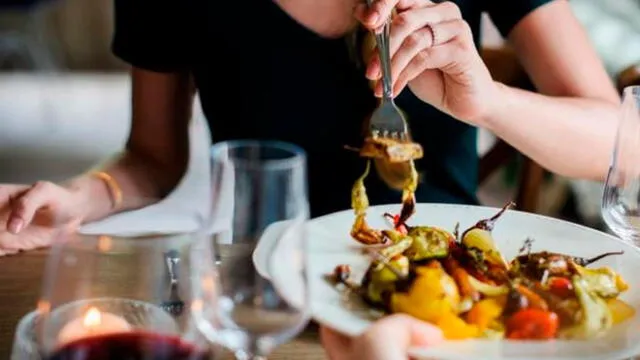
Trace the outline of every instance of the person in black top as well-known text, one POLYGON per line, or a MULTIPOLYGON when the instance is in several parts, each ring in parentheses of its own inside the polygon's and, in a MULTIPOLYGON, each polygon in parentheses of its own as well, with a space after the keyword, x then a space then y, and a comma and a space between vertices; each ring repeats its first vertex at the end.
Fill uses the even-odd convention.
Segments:
MULTIPOLYGON (((350 186, 363 169, 364 162, 343 148, 362 141, 362 124, 378 103, 368 81, 380 78, 376 57, 368 64, 362 61, 357 41, 359 29, 377 30, 395 7, 397 13, 391 25, 392 66, 397 105, 406 112, 414 139, 424 147, 425 156, 417 165, 422 178, 416 195, 419 202, 476 203, 478 159, 476 141, 478 127, 487 128, 542 165, 561 175, 599 180, 605 177, 615 132, 618 95, 566 0, 460 0, 435 3, 427 0, 379 0, 371 10, 356 0, 263 0, 229 1, 191 0, 169 1, 115 0, 114 53, 132 66, 132 126, 125 152, 104 168, 102 175, 84 174, 61 184, 0 185, 0 205, 11 199, 6 229, 15 234, 28 227, 38 209, 54 209, 58 217, 73 219, 78 223, 95 220, 120 211, 142 207, 168 194, 184 175, 188 157, 187 130, 194 93, 198 91, 214 142, 240 138, 275 139, 300 144, 308 154, 309 193, 313 216, 349 208, 350 186), (540 93, 517 90, 494 81, 479 54, 481 13, 487 12, 517 53, 540 93)), ((400 195, 372 175, 367 184, 372 204, 399 202, 400 195)))

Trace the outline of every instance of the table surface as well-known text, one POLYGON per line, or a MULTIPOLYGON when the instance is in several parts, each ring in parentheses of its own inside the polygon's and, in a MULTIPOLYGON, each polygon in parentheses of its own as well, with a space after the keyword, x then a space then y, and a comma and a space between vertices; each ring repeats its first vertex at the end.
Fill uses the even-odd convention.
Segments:
MULTIPOLYGON (((0 258, 0 359, 8 359, 12 346, 14 330, 20 318, 25 314, 33 310, 40 294, 41 284, 41 277, 48 252, 47 250, 40 250, 7 257, 0 258)), ((327 358, 319 342, 317 327, 312 324, 297 338, 286 344, 282 345, 269 356, 269 360, 300 359, 318 360, 327 358)), ((226 359, 234 358, 227 354, 226 359)))

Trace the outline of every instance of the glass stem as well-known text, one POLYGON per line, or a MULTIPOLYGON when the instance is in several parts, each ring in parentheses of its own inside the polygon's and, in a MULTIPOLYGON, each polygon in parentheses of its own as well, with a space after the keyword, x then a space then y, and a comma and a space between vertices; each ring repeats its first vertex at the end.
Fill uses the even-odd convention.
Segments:
POLYGON ((235 356, 237 360, 267 360, 267 356, 265 355, 263 350, 258 343, 257 339, 253 339, 247 344, 247 348, 243 350, 239 350, 235 352, 235 356))

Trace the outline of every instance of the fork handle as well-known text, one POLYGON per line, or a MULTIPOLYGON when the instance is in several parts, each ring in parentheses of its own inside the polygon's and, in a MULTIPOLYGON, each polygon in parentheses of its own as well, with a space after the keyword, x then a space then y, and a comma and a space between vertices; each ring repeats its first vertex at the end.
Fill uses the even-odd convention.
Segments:
MULTIPOLYGON (((390 63, 389 39, 390 33, 390 19, 386 19, 382 32, 376 34, 376 40, 381 66, 383 94, 383 101, 392 100, 393 93, 390 63)), ((366 0, 367 5, 370 9, 376 0, 366 0)))
POLYGON ((178 265, 180 261, 179 254, 176 250, 171 250, 165 253, 165 260, 170 279, 171 285, 176 285, 178 281, 178 265))
POLYGON ((376 39, 380 60, 382 76, 383 100, 391 100, 393 96, 392 81, 390 65, 389 37, 390 29, 390 22, 388 19, 383 26, 383 31, 376 35, 376 39))

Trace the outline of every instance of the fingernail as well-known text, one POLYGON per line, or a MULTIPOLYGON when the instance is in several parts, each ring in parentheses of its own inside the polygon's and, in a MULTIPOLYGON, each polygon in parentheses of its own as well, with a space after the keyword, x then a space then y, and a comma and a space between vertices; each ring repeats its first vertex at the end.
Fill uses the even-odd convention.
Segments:
POLYGON ((372 12, 369 17, 368 22, 370 25, 373 25, 377 23, 379 18, 379 14, 376 12, 372 12))
POLYGON ((8 231, 14 234, 18 234, 22 229, 24 226, 24 221, 18 218, 14 218, 9 221, 8 227, 8 231))
POLYGON ((366 72, 366 78, 370 80, 378 80, 378 75, 379 71, 373 65, 369 67, 366 72))
POLYGON ((380 98, 382 94, 382 90, 380 81, 377 81, 377 82, 374 89, 374 96, 380 98))

